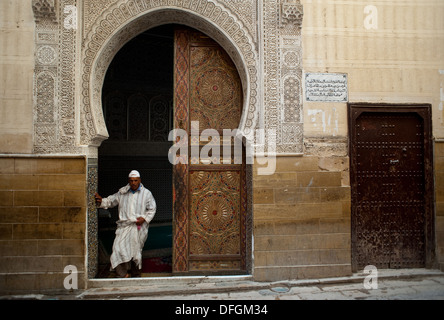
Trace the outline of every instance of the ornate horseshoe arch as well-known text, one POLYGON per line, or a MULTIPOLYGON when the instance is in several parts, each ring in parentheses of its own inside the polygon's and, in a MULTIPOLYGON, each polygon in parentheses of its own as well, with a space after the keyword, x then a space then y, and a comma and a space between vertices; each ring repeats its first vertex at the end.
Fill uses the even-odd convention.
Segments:
POLYGON ((104 79, 107 69, 113 58, 123 45, 143 31, 164 24, 174 23, 186 25, 205 33, 219 43, 231 57, 237 68, 242 82, 244 99, 243 112, 239 128, 247 138, 252 135, 258 118, 257 97, 257 56, 256 49, 251 37, 236 16, 221 5, 206 0, 198 1, 187 0, 179 1, 157 1, 158 3, 171 2, 177 3, 173 5, 155 5, 151 2, 133 0, 122 4, 115 4, 104 11, 94 24, 84 39, 83 48, 82 98, 80 138, 81 144, 97 148, 108 135, 102 111, 101 93, 104 79))
MULTIPOLYGON (((230 56, 236 66, 241 80, 243 93, 243 112, 240 123, 239 128, 247 138, 252 136, 258 118, 257 95, 258 67, 257 50, 251 36, 238 18, 222 5, 205 0, 164 0, 154 1, 133 0, 124 2, 120 1, 108 7, 95 21, 88 30, 83 39, 82 48, 82 88, 80 119, 80 140, 81 144, 88 147, 88 152, 91 158, 88 172, 91 183, 88 193, 90 196, 94 193, 97 180, 97 168, 95 158, 99 146, 108 136, 102 109, 102 87, 107 70, 116 53, 129 41, 141 33, 151 28, 165 24, 181 24, 199 30, 218 42, 230 56)), ((97 268, 97 224, 93 202, 88 199, 88 206, 92 214, 88 214, 88 278, 94 278, 97 268)))

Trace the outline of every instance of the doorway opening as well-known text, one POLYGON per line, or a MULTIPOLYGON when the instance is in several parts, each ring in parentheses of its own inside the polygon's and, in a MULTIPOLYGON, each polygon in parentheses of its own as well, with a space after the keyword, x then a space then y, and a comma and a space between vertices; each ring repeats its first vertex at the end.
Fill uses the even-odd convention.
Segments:
MULTIPOLYGON (((170 276, 172 271, 172 166, 168 159, 168 151, 172 143, 168 139, 168 135, 173 126, 173 101, 174 25, 163 25, 143 32, 127 43, 115 56, 109 67, 103 84, 102 95, 103 112, 109 135, 108 140, 104 141, 99 149, 98 193, 104 197, 114 194, 127 183, 128 175, 131 170, 137 170, 141 173, 142 184, 151 191, 156 201, 157 209, 154 219, 150 223, 148 238, 143 249, 142 276, 170 276)), ((110 269, 109 259, 112 249, 118 217, 118 207, 106 210, 99 209, 98 233, 99 245, 99 267, 98 278, 106 278, 114 276, 110 269)))
MULTIPOLYGON (((221 164, 195 163, 192 158, 182 173, 182 166, 170 164, 168 155, 173 142, 167 139, 172 128, 185 128, 189 131, 193 121, 201 123, 200 129, 214 129, 220 134, 226 129, 234 130, 239 126, 243 105, 242 86, 238 71, 231 59, 221 46, 205 34, 193 29, 179 25, 169 24, 149 29, 129 41, 116 55, 108 68, 102 90, 102 105, 109 137, 99 148, 98 175, 98 193, 104 197, 115 193, 127 183, 128 175, 131 170, 138 170, 141 174, 142 184, 152 192, 157 205, 157 212, 149 228, 148 238, 143 249, 142 276, 149 277, 180 275, 246 274, 251 268, 251 226, 250 191, 251 169, 244 163, 221 164)), ((99 210, 98 237, 99 243, 99 278, 114 277, 109 264, 118 216, 118 208, 99 210)))

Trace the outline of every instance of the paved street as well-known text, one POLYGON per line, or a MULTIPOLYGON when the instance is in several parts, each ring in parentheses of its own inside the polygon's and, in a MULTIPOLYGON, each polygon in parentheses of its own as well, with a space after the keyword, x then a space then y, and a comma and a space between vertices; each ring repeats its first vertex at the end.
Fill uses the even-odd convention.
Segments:
POLYGON ((112 287, 104 282, 100 288, 100 283, 94 283, 98 288, 92 288, 77 296, 78 299, 105 299, 138 300, 354 300, 405 300, 409 299, 422 300, 444 300, 444 273, 438 270, 416 269, 393 269, 389 270, 379 270, 374 273, 359 273, 349 277, 268 282, 254 282, 251 278, 233 277, 186 278, 168 281, 148 282, 144 285, 127 287, 127 282, 122 281, 112 282, 112 287))
POLYGON ((0 297, 0 300, 121 300, 214 300, 242 300, 246 301, 269 300, 444 300, 444 273, 438 270, 416 269, 393 269, 389 270, 379 270, 372 278, 370 274, 354 274, 350 277, 264 282, 254 282, 250 276, 226 277, 186 277, 164 278, 100 279, 92 280, 88 289, 56 294, 35 294, 0 297))
POLYGON ((425 277, 412 279, 396 280, 387 279, 378 281, 378 285, 377 289, 366 289, 362 283, 351 283, 302 286, 296 286, 292 287, 290 283, 283 283, 277 284, 269 289, 264 289, 241 292, 188 294, 141 297, 123 297, 120 299, 143 300, 147 299, 152 300, 214 300, 348 300, 352 299, 371 300, 444 300, 444 277, 425 277))

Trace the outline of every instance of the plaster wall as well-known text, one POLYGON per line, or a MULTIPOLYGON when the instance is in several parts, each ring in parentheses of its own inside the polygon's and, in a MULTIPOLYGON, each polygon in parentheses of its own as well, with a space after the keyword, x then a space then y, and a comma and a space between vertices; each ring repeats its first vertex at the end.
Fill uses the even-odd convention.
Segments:
POLYGON ((33 145, 33 85, 34 61, 34 20, 30 0, 20 1, 0 1, 0 125, 0 153, 31 153, 33 145))
MULTIPOLYGON (((444 52, 444 3, 440 1, 380 1, 372 4, 367 1, 303 1, 304 9, 304 20, 302 28, 303 50, 303 65, 304 73, 312 72, 329 73, 343 73, 348 75, 349 102, 388 103, 432 103, 433 129, 435 138, 442 139, 444 134, 443 118, 444 52)), ((347 115, 346 104, 304 102, 304 137, 347 136, 347 115)))

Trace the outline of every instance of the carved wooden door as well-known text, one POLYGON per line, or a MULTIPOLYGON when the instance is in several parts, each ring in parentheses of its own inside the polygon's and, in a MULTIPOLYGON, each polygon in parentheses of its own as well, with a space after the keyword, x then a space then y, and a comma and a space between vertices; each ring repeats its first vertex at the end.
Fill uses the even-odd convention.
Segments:
POLYGON ((427 246, 430 246, 430 214, 431 194, 427 179, 431 168, 429 145, 430 139, 427 108, 372 108, 359 106, 351 109, 351 145, 352 227, 352 260, 354 270, 362 269, 367 265, 374 265, 379 268, 405 268, 424 267, 426 263, 427 246))
POLYGON ((207 163, 210 159, 201 158, 201 149, 213 144, 219 146, 223 143, 233 142, 233 138, 223 139, 223 129, 237 129, 239 124, 242 110, 242 93, 240 80, 236 68, 227 54, 218 44, 200 32, 190 29, 177 29, 175 34, 175 128, 187 130, 190 149, 188 162, 184 164, 178 163, 173 166, 173 201, 174 205, 173 234, 173 273, 178 274, 236 274, 245 272, 246 238, 245 226, 246 202, 245 161, 237 165, 234 161, 224 164, 207 163), (219 136, 213 134, 211 142, 201 141, 195 134, 207 129, 214 129, 219 136), (199 150, 197 154, 192 150, 199 150))

